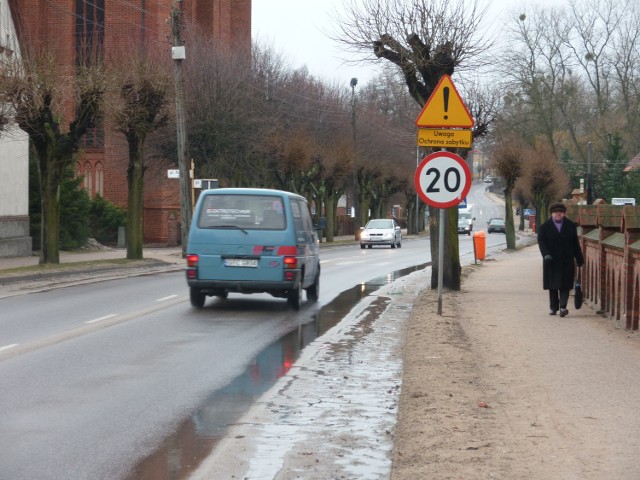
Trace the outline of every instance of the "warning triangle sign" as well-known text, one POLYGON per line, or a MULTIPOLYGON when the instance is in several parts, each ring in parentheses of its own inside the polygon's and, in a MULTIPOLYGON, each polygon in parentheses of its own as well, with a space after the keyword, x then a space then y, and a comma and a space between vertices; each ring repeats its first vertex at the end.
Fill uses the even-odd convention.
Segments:
POLYGON ((416 121, 416 126, 420 127, 437 128, 471 128, 474 124, 473 118, 467 108, 454 85, 449 75, 444 75, 439 82, 424 106, 416 121))

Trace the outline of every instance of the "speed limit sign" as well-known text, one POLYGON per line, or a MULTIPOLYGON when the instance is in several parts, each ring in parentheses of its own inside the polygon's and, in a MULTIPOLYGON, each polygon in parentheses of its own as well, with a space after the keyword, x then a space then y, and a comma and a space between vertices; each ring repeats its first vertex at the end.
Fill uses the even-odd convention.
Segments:
POLYGON ((471 186, 471 172, 465 161, 459 156, 449 152, 435 152, 425 157, 417 168, 414 179, 415 188, 421 199, 430 206, 440 208, 447 208, 457 205, 467 196, 471 186))

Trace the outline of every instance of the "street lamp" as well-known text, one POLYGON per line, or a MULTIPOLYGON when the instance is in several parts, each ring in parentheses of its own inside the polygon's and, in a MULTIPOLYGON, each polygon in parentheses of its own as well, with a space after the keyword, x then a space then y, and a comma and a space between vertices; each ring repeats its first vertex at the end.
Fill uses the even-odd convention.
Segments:
MULTIPOLYGON (((354 220, 354 232, 355 240, 359 240, 359 232, 358 205, 358 188, 357 167, 354 160, 354 189, 353 198, 354 220)), ((355 77, 350 80, 350 84, 352 91, 352 127, 353 139, 354 155, 357 156, 356 139, 356 111, 355 88, 359 80, 355 77)))

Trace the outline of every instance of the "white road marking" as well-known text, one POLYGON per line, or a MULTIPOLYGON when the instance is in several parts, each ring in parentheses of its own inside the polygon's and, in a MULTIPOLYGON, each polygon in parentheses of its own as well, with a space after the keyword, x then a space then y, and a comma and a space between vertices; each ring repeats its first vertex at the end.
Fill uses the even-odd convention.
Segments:
POLYGON ((165 301, 178 297, 178 295, 174 294, 172 295, 171 295, 158 299, 154 300, 157 302, 160 302, 165 301))
POLYGON ((119 314, 111 314, 105 316, 88 321, 84 322, 87 324, 90 324, 98 322, 114 317, 118 315, 119 314))
POLYGON ((5 345, 7 346, 0 347, 0 352, 6 350, 8 350, 17 346, 19 345, 17 344, 12 344, 8 345, 5 345))

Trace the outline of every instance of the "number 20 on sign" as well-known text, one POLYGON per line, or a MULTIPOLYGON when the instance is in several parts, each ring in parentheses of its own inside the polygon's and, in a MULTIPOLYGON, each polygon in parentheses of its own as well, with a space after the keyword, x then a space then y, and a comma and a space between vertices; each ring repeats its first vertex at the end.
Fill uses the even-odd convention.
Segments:
POLYGON ((465 161, 459 156, 449 152, 435 152, 425 157, 417 167, 414 179, 414 183, 417 193, 424 202, 433 207, 440 208, 447 208, 455 206, 465 198, 471 188, 471 172, 465 161))

